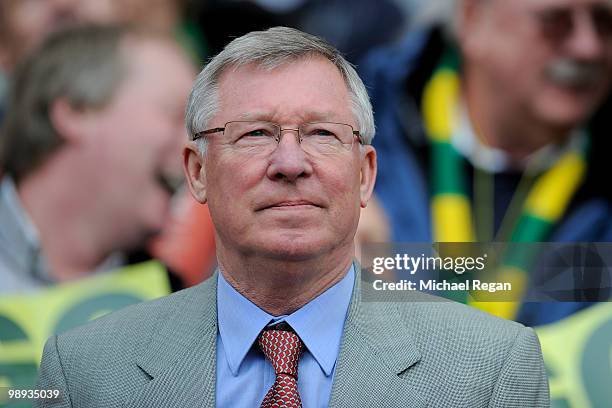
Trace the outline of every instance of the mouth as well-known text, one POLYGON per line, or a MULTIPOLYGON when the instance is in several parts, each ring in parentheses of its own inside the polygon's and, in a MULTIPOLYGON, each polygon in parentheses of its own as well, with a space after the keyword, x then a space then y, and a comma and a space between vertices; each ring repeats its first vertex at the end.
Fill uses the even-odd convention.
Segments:
POLYGON ((293 210, 304 209, 321 208, 321 206, 307 200, 286 200, 288 201, 273 202, 275 203, 265 205, 258 209, 257 211, 273 209, 280 210, 293 210))

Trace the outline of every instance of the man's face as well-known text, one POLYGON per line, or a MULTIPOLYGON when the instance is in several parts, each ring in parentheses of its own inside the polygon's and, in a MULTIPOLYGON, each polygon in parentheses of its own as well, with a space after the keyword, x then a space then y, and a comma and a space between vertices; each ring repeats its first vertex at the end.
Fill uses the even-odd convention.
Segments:
POLYGON ((531 117, 552 126, 570 127, 578 125, 589 117, 609 92, 612 75, 612 0, 475 0, 472 17, 467 23, 461 41, 466 60, 487 82, 509 107, 518 107, 517 114, 531 117))
POLYGON ((173 44, 155 40, 133 40, 124 44, 123 52, 127 61, 128 73, 108 106, 92 113, 92 131, 87 143, 88 152, 83 157, 96 164, 99 175, 97 179, 100 195, 100 205, 105 207, 106 214, 112 214, 112 222, 117 228, 117 246, 123 247, 141 243, 146 236, 158 231, 166 218, 171 195, 159 179, 165 177, 182 177, 180 149, 186 137, 183 121, 184 106, 195 74, 194 69, 186 58, 173 44))
MULTIPOLYGON (((223 141, 226 134, 218 133, 209 137, 208 151, 203 159, 189 147, 185 150, 187 168, 193 193, 201 201, 207 200, 218 237, 218 246, 223 250, 247 256, 257 256, 288 261, 310 259, 329 253, 340 248, 350 250, 359 217, 360 207, 369 200, 375 177, 375 153, 371 145, 360 149, 356 140, 351 149, 320 157, 314 157, 303 151, 294 131, 284 131, 278 147, 271 153, 265 155, 242 153, 223 141), (200 160, 204 167, 198 173, 191 164, 200 160)), ((208 127, 223 127, 226 122, 238 120, 263 120, 278 123, 284 128, 296 128, 306 122, 321 121, 345 123, 359 129, 351 110, 348 90, 337 68, 322 58, 314 57, 299 60, 268 71, 249 65, 234 70, 230 68, 220 77, 219 88, 220 108, 208 127)))

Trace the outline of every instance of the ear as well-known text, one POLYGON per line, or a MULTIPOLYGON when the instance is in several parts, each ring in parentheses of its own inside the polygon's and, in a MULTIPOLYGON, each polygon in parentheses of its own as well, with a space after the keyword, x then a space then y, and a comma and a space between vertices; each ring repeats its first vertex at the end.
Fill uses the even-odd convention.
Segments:
POLYGON ((360 203, 362 208, 365 208, 372 195, 377 173, 377 162, 376 151, 372 145, 365 145, 363 148, 361 161, 360 188, 360 203))
POLYGON ((188 142, 183 149, 183 169, 185 173, 188 185, 192 195, 199 202, 203 204, 207 202, 207 193, 206 189, 207 185, 206 181, 205 162, 205 157, 200 152, 195 142, 188 142))
POLYGON ((72 107, 68 101, 64 98, 59 98, 51 103, 49 110, 49 114, 51 122, 55 130, 65 142, 79 143, 84 137, 90 133, 92 124, 91 116, 88 112, 78 110, 72 107))

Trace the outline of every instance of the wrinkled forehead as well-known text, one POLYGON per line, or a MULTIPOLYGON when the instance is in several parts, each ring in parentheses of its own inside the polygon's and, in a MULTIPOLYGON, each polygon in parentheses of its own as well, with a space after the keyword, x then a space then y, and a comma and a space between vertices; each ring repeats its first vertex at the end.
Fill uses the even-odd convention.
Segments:
POLYGON ((223 79, 226 83, 230 82, 244 72, 248 72, 253 74, 274 75, 288 71, 294 70, 304 66, 310 66, 314 64, 326 68, 325 76, 330 78, 339 79, 346 85, 345 79, 342 73, 338 67, 328 59, 321 55, 314 53, 310 53, 302 55, 289 57, 288 56, 244 63, 239 63, 229 64, 218 73, 216 84, 220 84, 223 79))
POLYGON ((229 115, 233 118, 279 120, 284 116, 300 117, 305 120, 346 120, 351 111, 349 89, 341 73, 335 65, 323 57, 305 57, 283 63, 275 66, 253 63, 227 68, 218 78, 219 113, 229 115))

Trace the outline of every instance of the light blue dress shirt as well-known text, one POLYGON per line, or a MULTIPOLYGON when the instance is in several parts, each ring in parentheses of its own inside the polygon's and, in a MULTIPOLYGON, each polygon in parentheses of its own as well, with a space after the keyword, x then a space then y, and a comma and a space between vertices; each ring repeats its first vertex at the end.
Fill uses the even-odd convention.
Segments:
POLYGON ((218 320, 216 388, 216 407, 258 407, 275 380, 274 369, 254 342, 263 328, 272 322, 286 321, 295 331, 305 344, 298 366, 298 388, 304 408, 327 407, 329 402, 336 362, 339 352, 341 339, 355 279, 355 272, 352 265, 344 278, 319 296, 290 315, 276 317, 268 314, 239 293, 225 280, 221 273, 218 274, 217 300, 218 320))

